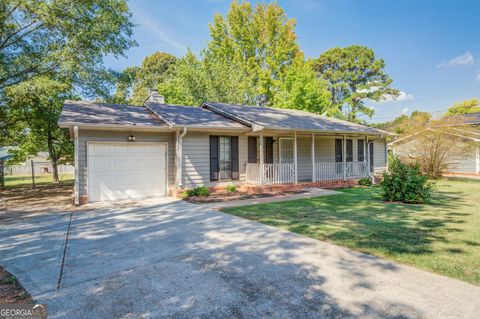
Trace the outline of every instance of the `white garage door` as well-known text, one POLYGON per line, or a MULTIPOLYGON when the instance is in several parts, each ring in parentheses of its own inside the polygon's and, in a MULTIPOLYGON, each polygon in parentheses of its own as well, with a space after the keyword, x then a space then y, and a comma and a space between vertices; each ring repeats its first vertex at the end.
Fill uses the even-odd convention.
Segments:
POLYGON ((166 195, 166 144, 158 143, 96 143, 88 142, 88 178, 89 200, 92 202, 112 200, 131 199, 137 199, 141 198, 166 195))

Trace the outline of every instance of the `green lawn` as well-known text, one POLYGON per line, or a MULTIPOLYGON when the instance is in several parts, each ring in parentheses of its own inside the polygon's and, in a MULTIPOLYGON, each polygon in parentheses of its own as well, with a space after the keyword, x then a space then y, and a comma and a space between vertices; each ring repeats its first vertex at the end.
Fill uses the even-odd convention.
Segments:
POLYGON ((430 203, 423 205, 411 205, 385 202, 380 198, 380 187, 343 189, 341 194, 287 202, 230 208, 223 211, 239 216, 277 227, 310 237, 330 242, 364 252, 386 258, 475 284, 480 285, 480 181, 446 179, 438 181, 438 186, 430 203))
MULTIPOLYGON (((5 186, 8 188, 18 187, 22 187, 27 186, 32 184, 32 180, 31 175, 20 176, 10 176, 6 175, 5 178, 5 186)), ((43 185, 47 184, 52 183, 53 179, 53 174, 43 174, 35 176, 35 185, 43 185)), ((64 174, 59 176, 61 182, 68 182, 74 180, 74 174, 64 174)))

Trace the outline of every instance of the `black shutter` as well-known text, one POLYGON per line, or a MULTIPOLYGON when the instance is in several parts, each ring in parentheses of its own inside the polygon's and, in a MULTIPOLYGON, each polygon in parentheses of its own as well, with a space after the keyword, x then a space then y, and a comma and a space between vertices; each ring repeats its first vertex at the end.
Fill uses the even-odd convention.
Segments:
POLYGON ((264 157, 265 163, 273 163, 273 144, 274 142, 273 137, 265 137, 265 159, 264 157))
POLYGON ((231 179, 234 180, 238 180, 239 178, 239 154, 238 137, 236 136, 232 136, 231 139, 231 179))
POLYGON ((364 153, 364 140, 359 140, 361 139, 357 140, 357 146, 358 160, 359 162, 363 162, 365 160, 364 153))
POLYGON ((346 151, 347 155, 346 160, 348 162, 352 162, 353 160, 353 141, 351 139, 347 139, 346 142, 346 151))
POLYGON ((219 178, 219 137, 217 136, 210 136, 210 180, 213 181, 217 181, 219 178))
POLYGON ((343 161, 342 152, 343 154, 342 145, 342 140, 340 139, 336 139, 335 142, 335 162, 341 162, 343 161))
POLYGON ((369 157, 370 171, 373 172, 374 170, 374 152, 373 143, 369 143, 369 157))
POLYGON ((248 137, 248 163, 257 163, 257 137, 253 137, 252 136, 248 137))

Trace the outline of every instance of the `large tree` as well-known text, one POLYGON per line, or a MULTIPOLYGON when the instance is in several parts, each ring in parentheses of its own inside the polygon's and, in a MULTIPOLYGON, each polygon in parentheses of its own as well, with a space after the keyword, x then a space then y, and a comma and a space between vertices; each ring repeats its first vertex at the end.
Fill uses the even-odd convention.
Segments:
POLYGON ((288 108, 306 109, 315 112, 322 113, 327 110, 329 102, 325 83, 316 79, 311 64, 306 62, 297 42, 295 31, 295 21, 288 18, 283 9, 275 2, 252 5, 248 2, 233 1, 226 16, 216 14, 210 26, 210 40, 206 49, 202 51, 199 60, 190 52, 180 60, 168 80, 158 88, 166 97, 167 102, 178 103, 198 103, 206 99, 220 102, 246 104, 258 104, 288 108))
POLYGON ((374 109, 364 105, 367 100, 379 101, 388 97, 395 97, 399 94, 398 90, 391 88, 392 80, 385 71, 385 63, 383 59, 377 59, 373 50, 364 46, 354 45, 343 48, 333 48, 320 55, 315 62, 315 69, 319 78, 327 81, 329 90, 331 94, 331 101, 334 106, 344 114, 347 119, 352 120, 356 120, 358 113, 362 113, 371 117, 374 113, 374 109))
POLYGON ((4 89, 40 75, 49 75, 63 73, 75 81, 77 88, 85 88, 96 93, 97 85, 90 85, 91 80, 98 85, 96 73, 102 72, 103 58, 106 54, 120 55, 136 42, 130 39, 133 24, 129 20, 131 15, 125 0, 84 0, 80 2, 65 0, 0 0, 0 96, 3 95, 4 89))

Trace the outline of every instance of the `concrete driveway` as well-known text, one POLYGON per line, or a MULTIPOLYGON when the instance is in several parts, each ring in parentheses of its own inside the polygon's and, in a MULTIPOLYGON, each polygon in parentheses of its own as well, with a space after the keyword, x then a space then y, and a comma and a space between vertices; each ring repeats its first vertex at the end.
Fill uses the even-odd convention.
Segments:
POLYGON ((343 318, 347 317, 384 318, 477 318, 480 311, 480 287, 397 264, 232 216, 214 211, 207 208, 170 199, 159 201, 147 201, 138 206, 124 205, 97 207, 71 213, 38 216, 1 222, 0 237, 0 251, 1 263, 20 280, 37 301, 47 303, 51 318, 158 318, 164 317, 237 318, 343 318), (70 228, 68 244, 65 250, 65 241, 69 222, 70 228))

